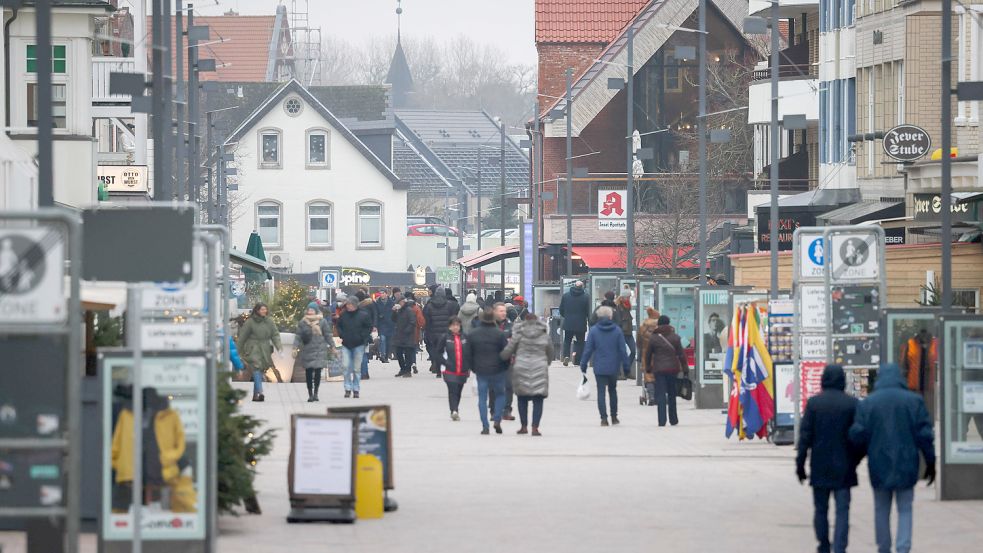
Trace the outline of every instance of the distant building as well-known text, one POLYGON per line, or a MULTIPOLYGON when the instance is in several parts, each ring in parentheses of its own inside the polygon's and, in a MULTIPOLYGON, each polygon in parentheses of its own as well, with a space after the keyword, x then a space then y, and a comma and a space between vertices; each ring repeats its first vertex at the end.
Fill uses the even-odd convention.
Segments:
POLYGON ((255 229, 262 238, 271 267, 286 273, 312 273, 324 266, 353 266, 381 272, 406 272, 406 187, 387 165, 314 95, 294 79, 280 86, 254 108, 223 142, 225 151, 234 155, 238 171, 233 210, 240 209, 240 216, 230 222, 233 244, 245 245, 251 232, 255 229))

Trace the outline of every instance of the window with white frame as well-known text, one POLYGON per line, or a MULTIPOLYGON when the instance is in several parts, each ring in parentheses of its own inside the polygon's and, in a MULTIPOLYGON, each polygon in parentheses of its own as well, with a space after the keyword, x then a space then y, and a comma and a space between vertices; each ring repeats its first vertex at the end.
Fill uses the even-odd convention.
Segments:
POLYGON ((974 314, 979 312, 980 305, 979 302, 979 289, 954 289, 952 302, 954 307, 962 307, 966 309, 968 313, 974 314))
POLYGON ((357 204, 358 220, 358 244, 360 248, 381 248, 383 244, 382 239, 383 230, 382 215, 382 204, 374 201, 367 201, 357 204))
POLYGON ((330 247, 332 243, 331 208, 331 203, 324 201, 316 201, 308 204, 307 211, 307 243, 308 247, 321 248, 330 247))
MULTIPOLYGON (((68 100, 68 61, 66 45, 53 45, 51 55, 53 128, 60 129, 67 128, 68 100)), ((38 101, 37 66, 37 46, 29 43, 25 48, 25 81, 26 103, 26 125, 30 127, 37 127, 39 118, 38 101)))
POLYGON ((306 162, 308 167, 327 168, 330 166, 330 151, 329 134, 327 130, 321 129, 312 129, 307 132, 307 158, 306 162))
POLYGON ((281 244, 281 233, 282 229, 281 220, 281 204, 271 201, 265 201, 257 204, 256 209, 256 225, 257 231, 265 247, 279 247, 281 244))
POLYGON ((277 129, 264 129, 259 132, 259 164, 260 168, 282 168, 282 150, 281 145, 282 133, 277 129))

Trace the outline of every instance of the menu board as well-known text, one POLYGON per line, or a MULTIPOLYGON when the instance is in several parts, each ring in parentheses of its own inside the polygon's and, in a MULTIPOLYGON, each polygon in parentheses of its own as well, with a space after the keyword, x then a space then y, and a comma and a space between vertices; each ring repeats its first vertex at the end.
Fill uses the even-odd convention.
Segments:
POLYGON ((350 499, 354 497, 355 443, 355 421, 352 417, 323 415, 293 415, 291 452, 288 473, 291 498, 302 497, 329 497, 350 499))
POLYGON ((392 466, 392 446, 391 415, 390 406, 365 406, 329 408, 328 412, 332 414, 354 414, 358 425, 357 441, 359 454, 369 454, 378 458, 382 464, 384 485, 385 489, 394 489, 394 482, 392 466))

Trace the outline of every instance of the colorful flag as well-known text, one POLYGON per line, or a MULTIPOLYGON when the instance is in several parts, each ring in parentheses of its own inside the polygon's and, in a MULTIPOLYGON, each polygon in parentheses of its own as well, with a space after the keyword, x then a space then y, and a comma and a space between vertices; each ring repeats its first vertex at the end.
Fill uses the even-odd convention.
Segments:
POLYGON ((724 366, 724 374, 728 377, 730 384, 730 393, 728 403, 728 409, 726 431, 725 437, 729 438, 735 430, 741 428, 741 410, 739 395, 741 376, 740 362, 741 354, 741 307, 734 311, 733 319, 729 329, 728 338, 728 346, 724 366))
POLYGON ((757 435, 762 438, 767 436, 767 424, 774 415, 772 361, 764 341, 760 325, 760 315, 755 307, 750 307, 745 314, 746 341, 745 346, 746 361, 742 375, 742 385, 741 404, 743 409, 746 434, 757 435))

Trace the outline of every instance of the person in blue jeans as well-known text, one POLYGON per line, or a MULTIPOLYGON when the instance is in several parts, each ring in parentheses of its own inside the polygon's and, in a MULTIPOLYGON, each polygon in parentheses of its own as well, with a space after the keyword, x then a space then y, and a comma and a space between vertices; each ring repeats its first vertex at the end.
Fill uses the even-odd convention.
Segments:
POLYGON ((338 316, 336 324, 337 332, 342 342, 342 355, 344 370, 344 378, 345 398, 353 397, 360 398, 361 366, 366 344, 370 338, 372 329, 372 316, 365 310, 360 308, 358 298, 350 297, 346 302, 344 310, 338 316))
POLYGON ((927 467, 924 476, 929 486, 934 482, 936 474, 936 462, 934 446, 934 429, 922 396, 908 390, 897 363, 886 363, 881 366, 873 393, 859 404, 854 422, 850 429, 850 439, 854 446, 865 451, 868 457, 869 474, 875 501, 875 536, 879 553, 890 553, 892 541, 890 523, 892 502, 897 503, 898 521, 895 547, 898 553, 907 553, 911 550, 914 488, 919 476, 919 451, 924 458, 927 467))
POLYGON ((810 456, 810 483, 813 489, 815 511, 814 516, 814 528, 818 544, 818 553, 846 553, 848 543, 851 488, 857 485, 856 467, 861 457, 849 441, 849 431, 854 422, 858 401, 845 393, 846 381, 845 370, 839 365, 830 365, 825 368, 821 380, 822 392, 809 399, 801 419, 796 464, 796 474, 801 484, 807 479, 805 467, 806 457, 810 456), (830 544, 828 514, 830 494, 836 500, 834 541, 830 544))
POLYGON ((379 294, 373 305, 375 313, 375 323, 379 338, 379 357, 382 363, 388 363, 390 356, 389 344, 390 338, 395 331, 395 327, 392 317, 392 313, 395 302, 387 293, 384 288, 379 294))
POLYGON ((502 431, 501 422, 506 402, 506 385, 508 377, 508 362, 501 359, 501 354, 508 344, 506 333, 501 330, 496 323, 494 308, 486 308, 480 314, 478 327, 474 328, 467 337, 471 347, 465 352, 467 356, 467 365, 471 367, 477 379, 478 391, 479 412, 482 425, 481 435, 489 435, 488 403, 489 391, 491 391, 494 401, 492 416, 495 432, 500 435, 502 431))
POLYGON ((629 373, 627 346, 621 327, 613 321, 614 311, 610 306, 600 306, 596 312, 598 322, 590 329, 585 346, 583 357, 580 361, 580 367, 585 376, 588 368, 588 363, 593 360, 598 395, 597 400, 599 413, 601 418, 601 426, 609 426, 607 409, 605 403, 605 392, 610 398, 611 424, 619 424, 618 413, 618 400, 616 388, 619 372, 623 371, 626 377, 629 373))

